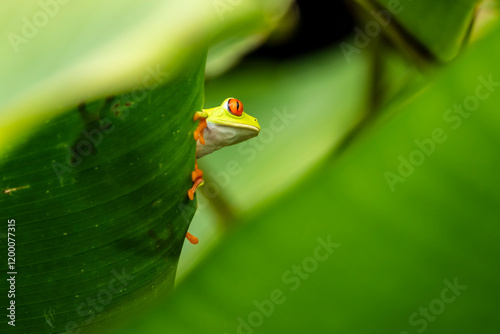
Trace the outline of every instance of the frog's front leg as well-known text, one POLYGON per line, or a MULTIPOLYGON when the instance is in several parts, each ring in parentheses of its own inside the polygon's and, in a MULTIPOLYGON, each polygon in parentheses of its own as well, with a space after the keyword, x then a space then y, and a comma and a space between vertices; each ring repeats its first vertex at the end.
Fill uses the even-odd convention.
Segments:
POLYGON ((202 177, 203 176, 203 172, 202 170, 198 168, 197 162, 195 159, 195 169, 191 174, 193 185, 188 191, 188 196, 190 200, 194 200, 194 194, 198 187, 202 185, 203 185, 204 181, 202 177))
MULTIPOLYGON (((194 121, 200 120, 198 126, 194 133, 194 139, 204 145, 205 141, 203 135, 203 130, 207 127, 207 123, 206 118, 208 117, 208 113, 205 111, 200 112, 196 112, 193 118, 194 121)), ((195 192, 199 186, 203 185, 204 181, 202 177, 204 172, 199 168, 195 157, 195 170, 191 174, 193 185, 188 191, 188 198, 193 201, 195 192)), ((198 238, 187 232, 185 237, 193 244, 198 244, 198 238)))
POLYGON ((197 128, 194 133, 194 137, 195 141, 199 140, 201 144, 205 145, 205 141, 203 135, 203 131, 207 126, 207 122, 206 120, 208 116, 208 114, 206 111, 196 112, 193 118, 194 121, 200 120, 197 128))
MULTIPOLYGON (((205 141, 203 136, 203 132, 207 125, 207 119, 209 115, 206 111, 199 111, 194 114, 193 120, 195 121, 200 120, 197 128, 194 132, 194 138, 196 142, 200 142, 203 145, 205 145, 205 141)), ((202 170, 198 168, 197 162, 195 157, 195 169, 192 173, 192 178, 193 184, 192 188, 188 190, 188 196, 192 201, 194 198, 194 194, 196 190, 199 186, 203 185, 203 180, 202 178, 203 174, 202 170)))

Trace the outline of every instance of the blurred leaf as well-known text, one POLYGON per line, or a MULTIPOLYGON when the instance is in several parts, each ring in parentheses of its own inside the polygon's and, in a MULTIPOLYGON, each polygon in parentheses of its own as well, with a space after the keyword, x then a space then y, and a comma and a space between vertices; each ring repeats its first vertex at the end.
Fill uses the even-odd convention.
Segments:
POLYGON ((500 16, 500 4, 495 0, 482 0, 479 4, 477 9, 473 27, 470 34, 470 40, 473 41, 487 35, 491 28, 495 28, 495 24, 498 20, 500 16))
POLYGON ((266 36, 259 34, 255 34, 241 38, 236 38, 222 42, 212 46, 211 47, 207 56, 207 64, 206 75, 207 79, 219 76, 237 63, 241 58, 244 55, 249 51, 256 48, 264 42, 266 36))
POLYGON ((233 66, 246 54, 250 51, 256 48, 265 42, 272 42, 281 37, 287 37, 294 29, 298 23, 298 12, 296 7, 290 8, 292 1, 283 3, 282 9, 278 11, 265 22, 266 24, 253 27, 253 24, 250 25, 254 30, 243 29, 239 26, 233 30, 234 36, 212 44, 207 55, 206 78, 210 79, 218 76, 233 66))
MULTIPOLYGON (((391 25, 398 24, 404 28, 409 35, 414 37, 434 57, 440 61, 449 61, 457 55, 467 38, 471 26, 478 0, 439 1, 425 0, 414 1, 410 0, 355 0, 371 13, 367 16, 371 22, 379 25, 386 26, 388 20, 393 21, 391 25), (381 9, 374 2, 385 7, 381 9)), ((373 23, 369 32, 368 25, 359 27, 367 37, 373 35, 373 23)), ((398 37, 405 43, 411 42, 411 38, 406 34, 398 37)))
POLYGON ((498 175, 500 134, 500 116, 496 111, 500 102, 500 65, 496 59, 500 46, 500 29, 494 35, 476 44, 467 54, 437 76, 429 88, 413 99, 385 111, 386 115, 361 136, 338 160, 324 162, 302 183, 265 209, 245 216, 245 225, 228 236, 205 262, 198 267, 182 283, 170 299, 125 328, 119 333, 155 333, 167 323, 169 333, 245 333, 413 333, 497 333, 500 328, 496 312, 500 291, 497 287, 499 248, 498 244, 499 226, 500 179, 498 175), (386 180, 388 171, 398 176, 401 182, 392 185, 386 180))
POLYGON ((226 148, 200 160, 199 164, 204 169, 208 181, 202 190, 210 199, 220 195, 231 199, 229 205, 233 210, 244 211, 264 202, 270 197, 284 190, 303 174, 322 157, 345 135, 362 115, 366 106, 366 95, 368 83, 365 74, 368 69, 368 57, 357 57, 350 67, 345 66, 345 59, 336 47, 330 50, 298 60, 278 63, 254 62, 207 83, 206 105, 219 105, 226 95, 235 96, 242 101, 247 112, 258 119, 262 129, 258 137, 235 146, 226 148), (276 165, 275 156, 279 156, 280 164, 276 165), (247 182, 258 178, 259 182, 247 182))

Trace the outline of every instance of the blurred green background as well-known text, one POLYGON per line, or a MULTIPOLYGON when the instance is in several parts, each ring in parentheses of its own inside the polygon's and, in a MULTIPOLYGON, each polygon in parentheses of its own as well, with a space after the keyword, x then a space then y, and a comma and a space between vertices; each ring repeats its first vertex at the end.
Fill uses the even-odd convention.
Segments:
POLYGON ((119 1, 77 3, 51 0, 1 5, 0 28, 6 36, 0 44, 3 61, 0 66, 0 204, 4 226, 0 233, 1 258, 7 264, 8 246, 7 221, 15 218, 16 296, 8 298, 9 284, 0 285, 4 308, 14 299, 16 308, 15 328, 4 315, 0 333, 345 333, 498 333, 498 276, 500 204, 499 154, 500 116, 496 112, 500 103, 500 32, 497 1, 348 0, 329 6, 281 0, 265 1, 119 1), (203 107, 217 106, 228 96, 240 98, 249 114, 258 118, 262 130, 257 138, 216 152, 198 161, 206 179, 193 202, 186 197, 194 164, 193 113, 203 107), (195 246, 184 240, 187 229, 201 240, 195 246))

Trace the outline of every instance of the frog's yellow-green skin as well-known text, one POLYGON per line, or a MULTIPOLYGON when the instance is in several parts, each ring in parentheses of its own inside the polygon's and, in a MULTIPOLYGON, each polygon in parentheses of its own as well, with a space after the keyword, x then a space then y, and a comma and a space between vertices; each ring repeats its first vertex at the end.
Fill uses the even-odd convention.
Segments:
POLYGON ((223 147, 233 145, 257 136, 260 130, 260 126, 256 118, 249 115, 243 111, 243 105, 239 100, 232 98, 226 98, 220 106, 203 110, 202 112, 197 112, 195 118, 199 119, 206 118, 206 128, 201 122, 200 124, 203 128, 200 132, 200 136, 197 140, 196 156, 198 159, 223 147))

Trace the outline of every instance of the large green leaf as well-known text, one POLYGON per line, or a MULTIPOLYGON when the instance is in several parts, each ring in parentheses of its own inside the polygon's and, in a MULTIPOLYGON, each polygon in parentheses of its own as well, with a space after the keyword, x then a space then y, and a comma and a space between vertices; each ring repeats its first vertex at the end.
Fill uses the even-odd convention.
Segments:
MULTIPOLYGON (((192 137, 195 124, 191 115, 202 107, 205 56, 202 50, 197 58, 192 58, 185 70, 168 84, 82 105, 57 117, 50 119, 22 144, 2 158, 2 174, 1 187, 4 192, 0 198, 3 219, 16 219, 16 298, 17 314, 16 329, 20 332, 58 332, 82 326, 92 328, 99 327, 110 318, 148 302, 153 296, 167 292, 172 288, 178 259, 188 225, 195 210, 195 202, 188 200, 187 191, 191 185, 190 173, 194 165, 195 143, 192 137)), ((9 330, 3 318, 2 330, 9 330)))
POLYGON ((500 143, 500 117, 496 111, 500 102, 500 66, 496 58, 500 48, 500 29, 494 35, 475 45, 469 53, 438 75, 428 89, 412 99, 391 106, 384 117, 366 131, 339 158, 326 160, 314 169, 309 177, 284 196, 239 222, 246 224, 229 235, 210 256, 183 281, 171 299, 145 315, 119 333, 156 333, 159 328, 167 328, 169 333, 279 333, 422 333, 497 333, 500 328, 496 312, 500 291, 497 286, 499 248, 498 244, 500 187, 498 147, 500 143))

